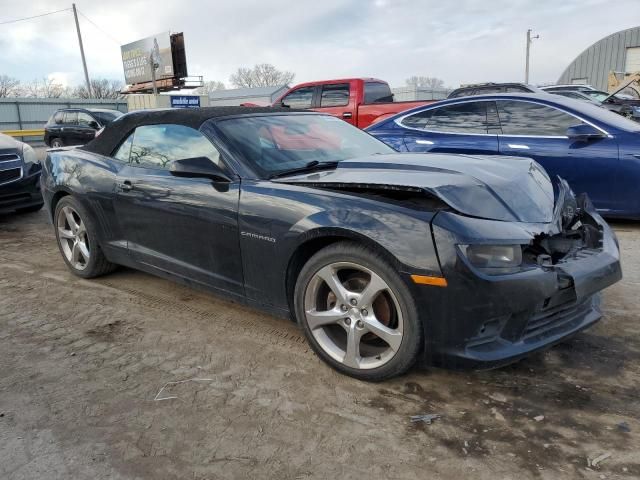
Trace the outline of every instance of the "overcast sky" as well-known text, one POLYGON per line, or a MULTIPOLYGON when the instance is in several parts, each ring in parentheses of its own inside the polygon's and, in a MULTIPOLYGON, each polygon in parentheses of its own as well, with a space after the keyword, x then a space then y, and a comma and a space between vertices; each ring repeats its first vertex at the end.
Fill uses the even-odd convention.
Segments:
MULTIPOLYGON (((413 75, 435 76, 443 79, 448 86, 485 81, 522 81, 524 77, 525 32, 529 27, 542 37, 532 45, 531 78, 532 83, 554 82, 573 59, 592 43, 613 32, 640 25, 640 0, 495 0, 490 2, 473 0, 438 1, 426 0, 296 0, 182 0, 107 0, 99 1, 77 0, 77 9, 110 35, 105 34, 81 16, 80 20, 90 76, 124 80, 119 45, 164 31, 184 32, 189 73, 229 84, 229 76, 239 67, 265 62, 296 73, 295 82, 353 76, 372 76, 387 80, 394 86, 403 85, 406 78, 413 75)), ((53 76, 63 83, 74 85, 82 81, 82 69, 72 14, 68 11, 23 22, 0 26, 0 73, 16 77, 26 82, 44 76, 53 76)), ((70 7, 70 2, 54 0, 0 0, 0 22, 70 7)))

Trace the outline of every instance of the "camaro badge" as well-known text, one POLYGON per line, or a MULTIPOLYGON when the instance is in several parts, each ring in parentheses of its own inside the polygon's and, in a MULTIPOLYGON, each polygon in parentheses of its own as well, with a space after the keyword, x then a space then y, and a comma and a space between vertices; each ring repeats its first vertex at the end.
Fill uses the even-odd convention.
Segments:
POLYGON ((276 243, 276 239, 271 237, 266 236, 257 234, 255 233, 242 231, 241 234, 243 236, 253 238, 259 240, 267 241, 272 243, 276 243))

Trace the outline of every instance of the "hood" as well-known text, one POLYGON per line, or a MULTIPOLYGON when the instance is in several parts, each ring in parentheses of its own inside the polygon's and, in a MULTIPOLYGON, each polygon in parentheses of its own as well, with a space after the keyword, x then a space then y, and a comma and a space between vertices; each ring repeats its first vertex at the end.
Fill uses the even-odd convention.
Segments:
POLYGON ((15 151, 21 150, 21 144, 22 143, 7 135, 0 133, 0 149, 4 150, 8 150, 15 151))
POLYGON ((554 192, 549 177, 539 164, 529 158, 501 156, 472 156, 452 154, 403 154, 381 155, 341 161, 336 169, 280 178, 277 182, 325 188, 387 188, 396 190, 407 189, 424 193, 436 197, 460 213, 475 217, 495 220, 534 223, 551 223, 554 218, 554 192))

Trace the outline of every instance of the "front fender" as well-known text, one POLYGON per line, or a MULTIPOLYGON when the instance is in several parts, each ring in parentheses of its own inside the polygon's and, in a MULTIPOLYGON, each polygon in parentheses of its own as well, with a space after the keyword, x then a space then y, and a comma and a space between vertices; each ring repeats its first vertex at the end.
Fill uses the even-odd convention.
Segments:
POLYGON ((430 275, 440 275, 440 270, 431 233, 430 220, 404 215, 394 210, 386 211, 384 209, 370 210, 353 205, 352 208, 341 208, 320 211, 303 218, 292 226, 282 239, 285 249, 292 253, 301 245, 320 236, 340 236, 377 245, 392 256, 401 271, 414 273, 418 271, 430 275))
POLYGON ((435 276, 441 275, 430 226, 433 212, 418 211, 385 202, 323 189, 268 182, 243 182, 239 210, 240 240, 243 262, 246 294, 250 298, 265 302, 275 302, 277 306, 286 308, 288 304, 286 283, 287 273, 291 260, 301 246, 320 237, 348 238, 358 241, 365 241, 387 253, 400 271, 435 276))

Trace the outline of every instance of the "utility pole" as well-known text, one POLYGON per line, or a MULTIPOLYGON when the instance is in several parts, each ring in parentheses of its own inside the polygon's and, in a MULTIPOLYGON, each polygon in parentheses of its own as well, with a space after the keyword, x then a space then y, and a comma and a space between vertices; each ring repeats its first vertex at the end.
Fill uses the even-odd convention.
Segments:
POLYGON ((153 51, 150 55, 149 59, 149 63, 151 70, 152 81, 153 95, 156 96, 158 95, 156 80, 156 71, 159 66, 159 65, 154 57, 153 51))
POLYGON ((73 2, 72 6, 78 38, 79 45, 84 72, 85 79, 88 93, 89 97, 91 97, 91 88, 86 62, 83 46, 82 38, 80 30, 76 6, 73 2))
POLYGON ((531 34, 532 30, 528 28, 526 35, 526 54, 525 77, 525 84, 529 84, 529 75, 530 55, 530 47, 533 39, 539 39, 539 34, 532 38, 531 34))

